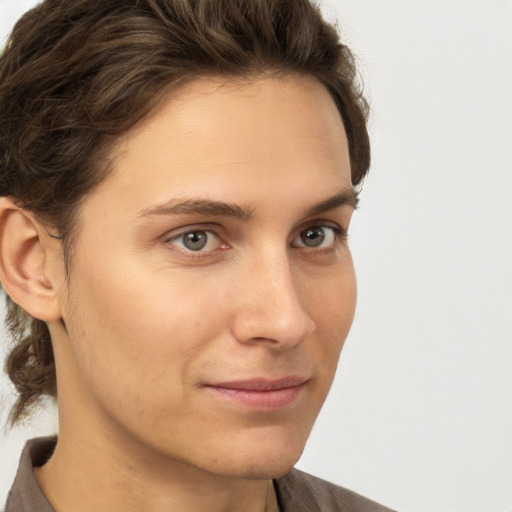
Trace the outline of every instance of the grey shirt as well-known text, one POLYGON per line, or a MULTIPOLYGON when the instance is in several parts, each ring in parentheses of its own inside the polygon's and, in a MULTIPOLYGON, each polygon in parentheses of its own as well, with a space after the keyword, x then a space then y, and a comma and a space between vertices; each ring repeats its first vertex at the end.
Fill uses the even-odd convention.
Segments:
MULTIPOLYGON (((274 484, 281 512, 392 512, 391 510, 348 490, 295 469, 293 469, 282 477, 274 480, 274 484)), ((49 458, 53 452, 56 442, 56 437, 34 439, 28 442, 22 453, 18 470, 13 484, 7 498, 5 512, 55 512, 41 491, 34 474, 33 467, 43 465, 49 458)))

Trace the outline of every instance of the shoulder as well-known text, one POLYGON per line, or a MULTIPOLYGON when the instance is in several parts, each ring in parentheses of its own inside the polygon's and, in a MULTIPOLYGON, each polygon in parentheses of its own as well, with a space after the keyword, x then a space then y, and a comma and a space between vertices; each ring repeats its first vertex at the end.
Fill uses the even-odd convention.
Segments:
POLYGON ((279 502, 282 512, 392 512, 390 509, 349 490, 293 468, 289 473, 274 481, 279 502))
POLYGON ((34 466, 40 466, 44 464, 52 454, 56 444, 56 437, 46 437, 44 438, 39 438, 28 441, 21 455, 17 473, 15 479, 7 497, 7 501, 5 505, 5 512, 55 512, 44 496, 38 484, 33 471, 34 466))

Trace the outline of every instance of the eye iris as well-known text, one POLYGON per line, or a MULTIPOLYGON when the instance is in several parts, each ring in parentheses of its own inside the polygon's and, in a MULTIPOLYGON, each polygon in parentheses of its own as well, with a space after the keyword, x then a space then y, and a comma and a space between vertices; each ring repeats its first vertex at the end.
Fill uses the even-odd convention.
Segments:
POLYGON ((309 247, 316 247, 322 244, 325 239, 325 233, 322 227, 316 227, 305 230, 301 235, 301 238, 304 244, 309 247))
POLYGON ((196 251, 203 249, 207 243, 207 236, 206 232, 202 231, 193 231, 195 232, 190 232, 183 235, 183 243, 185 247, 191 250, 196 251))

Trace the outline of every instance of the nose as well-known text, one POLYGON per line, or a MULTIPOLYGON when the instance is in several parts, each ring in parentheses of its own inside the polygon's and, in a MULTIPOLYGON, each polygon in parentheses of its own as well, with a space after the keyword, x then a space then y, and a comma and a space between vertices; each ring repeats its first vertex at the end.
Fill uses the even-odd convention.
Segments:
POLYGON ((305 290, 301 290, 299 277, 294 277, 287 255, 280 255, 262 258, 247 267, 235 288, 238 296, 236 302, 237 306, 232 319, 231 332, 240 343, 249 344, 258 344, 265 343, 276 349, 289 349, 299 344, 315 330, 315 324, 304 305, 304 295, 305 290))

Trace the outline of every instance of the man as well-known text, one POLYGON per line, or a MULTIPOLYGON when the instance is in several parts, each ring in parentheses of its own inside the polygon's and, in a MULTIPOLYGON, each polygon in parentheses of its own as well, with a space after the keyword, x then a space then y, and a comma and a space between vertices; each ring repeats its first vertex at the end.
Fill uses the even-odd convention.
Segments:
POLYGON ((351 492, 293 470, 333 380, 338 358, 354 316, 356 284, 347 238, 350 218, 357 205, 357 189, 370 166, 365 103, 357 88, 351 53, 307 0, 47 0, 19 21, 0 62, 1 159, 0 218, 0 277, 8 298, 8 324, 16 344, 8 360, 8 373, 20 394, 10 420, 15 424, 42 394, 58 397, 59 437, 29 442, 5 508, 9 512, 168 510, 191 511, 383 511, 388 509, 351 492))

